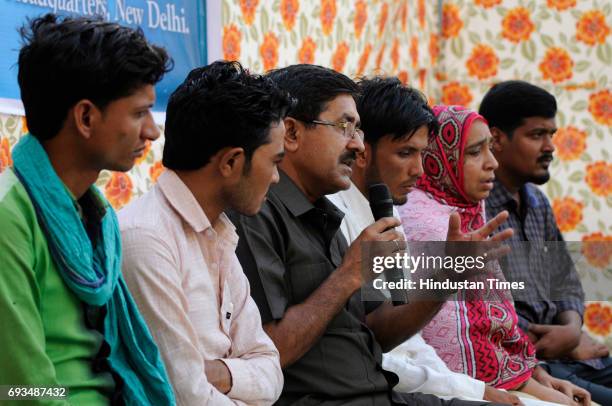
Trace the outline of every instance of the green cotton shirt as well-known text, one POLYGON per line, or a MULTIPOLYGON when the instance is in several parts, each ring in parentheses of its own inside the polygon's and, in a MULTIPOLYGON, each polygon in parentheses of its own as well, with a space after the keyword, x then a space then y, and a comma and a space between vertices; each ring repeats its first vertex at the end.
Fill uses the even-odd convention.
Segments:
MULTIPOLYGON (((86 328, 83 304, 70 290, 61 277, 49 251, 46 238, 37 220, 35 210, 25 189, 11 169, 6 169, 0 176, 0 385, 62 386, 69 388, 69 400, 14 401, 14 405, 108 405, 115 386, 112 376, 107 372, 93 372, 92 363, 102 345, 103 337, 97 330, 86 328)), ((13 403, 3 399, 2 405, 13 403)))

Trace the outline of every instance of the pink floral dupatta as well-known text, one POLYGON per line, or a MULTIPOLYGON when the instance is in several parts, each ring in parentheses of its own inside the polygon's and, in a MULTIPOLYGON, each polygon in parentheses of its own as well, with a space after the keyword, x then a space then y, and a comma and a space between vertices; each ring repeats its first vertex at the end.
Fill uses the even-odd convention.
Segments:
MULTIPOLYGON (((536 365, 535 350, 524 333, 518 327, 518 318, 510 296, 506 294, 503 300, 477 301, 449 300, 421 333, 424 338, 453 371, 466 374, 498 388, 515 389, 531 377, 532 371, 536 365)), ((474 120, 486 120, 475 112, 458 106, 434 106, 434 112, 440 124, 439 132, 430 134, 428 146, 423 155, 424 174, 417 184, 417 189, 409 194, 408 202, 399 209, 405 233, 409 241, 442 241, 446 239, 450 214, 456 210, 460 214, 462 232, 468 232, 480 228, 484 223, 484 202, 471 203, 465 194, 463 182, 463 156, 469 129, 474 120)), ((495 264, 497 277, 504 279, 499 266, 495 264)))

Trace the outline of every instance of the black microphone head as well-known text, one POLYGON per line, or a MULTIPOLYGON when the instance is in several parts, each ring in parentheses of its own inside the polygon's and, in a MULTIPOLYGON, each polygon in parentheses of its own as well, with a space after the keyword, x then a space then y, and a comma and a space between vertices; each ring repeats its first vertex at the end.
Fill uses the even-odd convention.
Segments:
POLYGON ((369 188, 369 202, 375 220, 385 217, 393 217, 393 200, 387 184, 381 183, 370 185, 369 188))

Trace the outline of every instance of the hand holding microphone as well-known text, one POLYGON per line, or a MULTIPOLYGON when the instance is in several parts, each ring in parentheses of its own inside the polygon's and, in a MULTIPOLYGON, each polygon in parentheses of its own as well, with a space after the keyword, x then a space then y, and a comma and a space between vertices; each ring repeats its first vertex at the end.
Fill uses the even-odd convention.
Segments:
POLYGON ((400 250, 404 250, 406 246, 404 239, 403 234, 396 230, 395 228, 401 225, 400 220, 393 217, 393 203, 387 187, 383 184, 377 184, 375 190, 383 190, 379 187, 382 185, 387 193, 374 191, 374 203, 370 200, 371 207, 375 207, 376 212, 375 217, 376 222, 365 228, 349 247, 343 259, 342 269, 347 273, 346 277, 353 281, 355 290, 359 289, 364 281, 373 279, 376 275, 370 271, 372 266, 371 258, 363 265, 364 257, 362 250, 362 243, 370 243, 367 247, 366 253, 372 258, 373 254, 383 256, 390 255, 400 250), (391 242, 396 241, 392 250, 389 244, 377 244, 377 246, 371 244, 375 242, 391 242), (367 276, 361 271, 368 269, 367 276))
MULTIPOLYGON (((382 183, 374 184, 369 187, 369 202, 375 221, 386 218, 393 218, 393 201, 389 189, 386 184, 382 183)), ((397 268, 387 269, 385 274, 388 281, 398 282, 402 280, 404 276, 402 269, 397 268)), ((407 303, 406 293, 402 290, 392 289, 391 294, 392 300, 394 305, 399 305, 407 303)), ((394 252, 406 250, 406 244, 402 234, 396 231, 398 238, 393 240, 397 246, 394 252)), ((400 226, 401 222, 395 226, 394 227, 400 226)), ((390 229, 385 230, 389 231, 390 229)))

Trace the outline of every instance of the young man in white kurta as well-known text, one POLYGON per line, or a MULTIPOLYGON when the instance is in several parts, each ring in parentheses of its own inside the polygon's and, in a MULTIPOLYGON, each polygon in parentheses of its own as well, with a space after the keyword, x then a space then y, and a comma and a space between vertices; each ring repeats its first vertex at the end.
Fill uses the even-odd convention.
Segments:
MULTIPOLYGON (((438 356, 433 348, 424 341, 420 334, 416 334, 409 339, 388 353, 383 355, 383 368, 397 374, 399 378, 399 383, 394 389, 401 392, 418 392, 427 393, 446 398, 457 398, 482 400, 485 389, 485 383, 465 375, 453 372, 446 365, 438 356)), ((341 230, 348 242, 351 243, 368 226, 375 221, 368 201, 358 188, 352 183, 349 189, 327 196, 345 215, 341 225, 341 230)), ((399 215, 394 207, 395 217, 399 218, 399 215)), ((400 226, 399 231, 403 232, 400 226)))

